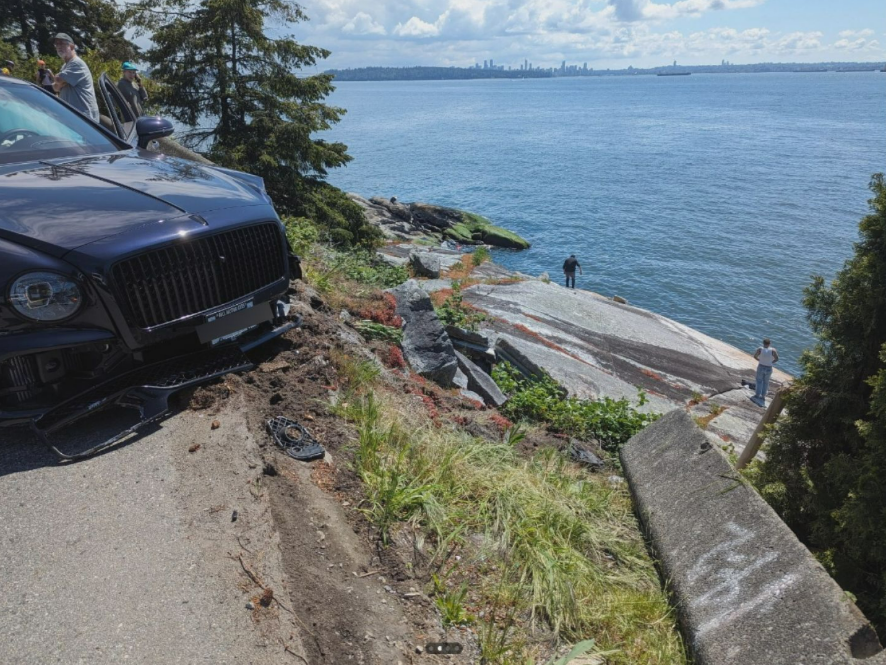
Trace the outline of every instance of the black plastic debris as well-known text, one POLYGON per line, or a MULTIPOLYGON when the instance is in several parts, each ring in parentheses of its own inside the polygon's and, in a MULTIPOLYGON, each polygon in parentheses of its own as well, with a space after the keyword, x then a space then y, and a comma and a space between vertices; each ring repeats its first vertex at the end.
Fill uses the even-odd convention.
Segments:
POLYGON ((282 448, 287 455, 299 461, 309 461, 325 457, 325 449, 312 436, 307 429, 297 422, 283 416, 279 416, 267 421, 267 428, 277 444, 282 448))
POLYGON ((575 462, 595 471, 602 468, 606 463, 594 453, 583 446, 572 442, 569 449, 570 458, 575 462))

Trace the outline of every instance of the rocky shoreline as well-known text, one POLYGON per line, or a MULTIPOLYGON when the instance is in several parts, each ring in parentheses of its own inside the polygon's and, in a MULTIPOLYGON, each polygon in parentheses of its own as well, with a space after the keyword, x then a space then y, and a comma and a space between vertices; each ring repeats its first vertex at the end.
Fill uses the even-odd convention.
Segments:
MULTIPOLYGON (((396 265, 410 265, 415 279, 413 286, 430 294, 452 288, 453 275, 457 271, 465 303, 487 316, 477 332, 447 327, 446 333, 455 349, 487 369, 494 360, 508 360, 525 374, 549 374, 571 395, 588 399, 629 399, 642 411, 663 413, 679 408, 690 413, 712 442, 740 453, 765 411, 749 399, 753 393, 741 381, 753 381, 757 362, 745 352, 656 313, 634 307, 617 297, 608 298, 590 291, 567 289, 546 279, 512 272, 489 260, 472 267, 464 276, 465 255, 474 248, 455 249, 436 222, 432 224, 415 211, 433 209, 437 219, 449 219, 451 209, 419 204, 401 204, 374 198, 366 202, 375 212, 366 218, 380 227, 391 242, 378 250, 381 258, 396 265)), ((792 379, 788 374, 775 370, 772 381, 773 393, 792 379)))
POLYGON ((495 225, 489 220, 477 214, 457 209, 417 202, 413 203, 401 203, 394 198, 373 197, 369 200, 349 192, 348 197, 362 208, 367 221, 381 229, 386 238, 416 242, 438 242, 448 240, 467 245, 486 245, 511 249, 528 249, 531 244, 516 233, 495 225))

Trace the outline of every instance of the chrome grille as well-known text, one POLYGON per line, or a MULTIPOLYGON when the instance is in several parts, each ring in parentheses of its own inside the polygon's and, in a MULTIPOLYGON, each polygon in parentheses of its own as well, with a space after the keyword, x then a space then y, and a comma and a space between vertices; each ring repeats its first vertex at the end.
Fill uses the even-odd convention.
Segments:
POLYGON ((217 307, 247 295, 282 278, 285 274, 285 262, 281 235, 277 223, 266 223, 237 229, 209 236, 179 242, 174 245, 137 255, 113 265, 112 276, 116 292, 130 322, 139 328, 150 328, 217 307))

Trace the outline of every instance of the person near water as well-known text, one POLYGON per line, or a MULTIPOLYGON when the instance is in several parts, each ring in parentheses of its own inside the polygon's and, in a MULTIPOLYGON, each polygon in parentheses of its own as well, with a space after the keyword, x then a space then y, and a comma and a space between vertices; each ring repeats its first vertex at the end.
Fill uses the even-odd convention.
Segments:
POLYGON ((143 106, 147 101, 148 95, 139 77, 137 67, 128 61, 123 63, 122 68, 123 72, 122 77, 117 85, 118 89, 132 109, 138 118, 143 115, 143 106))
POLYGON ((43 89, 52 94, 56 94, 53 87, 53 72, 46 65, 44 60, 41 59, 37 61, 38 68, 36 76, 36 81, 43 89))
POLYGON ((778 362, 779 358, 778 354, 775 348, 771 346, 771 342, 769 338, 764 338, 762 342, 762 346, 757 348, 753 358, 759 362, 756 372, 755 399, 765 403, 765 399, 772 373, 774 363, 778 362))
POLYGON ((76 46, 70 36, 64 33, 59 33, 54 37, 53 42, 57 53, 64 61, 63 67, 53 78, 53 86, 60 99, 98 123, 100 118, 91 72, 85 62, 76 55, 76 46))
POLYGON ((568 258, 567 258, 563 265, 563 270, 565 277, 566 288, 570 288, 570 281, 571 283, 571 288, 575 289, 575 272, 577 267, 579 271, 579 274, 583 275, 582 269, 575 255, 573 254, 568 258))

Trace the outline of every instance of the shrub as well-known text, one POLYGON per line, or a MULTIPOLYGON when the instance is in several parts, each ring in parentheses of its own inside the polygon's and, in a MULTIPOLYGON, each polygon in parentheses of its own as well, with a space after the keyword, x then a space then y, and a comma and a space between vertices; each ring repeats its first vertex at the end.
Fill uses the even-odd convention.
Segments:
POLYGON ((332 270, 338 270, 346 277, 360 283, 384 289, 396 286, 406 281, 409 276, 405 267, 390 265, 378 257, 373 250, 362 249, 354 249, 348 252, 338 254, 333 261, 332 270))
POLYGON ((801 357, 802 373, 785 399, 785 412, 768 434, 766 458, 748 475, 768 501, 844 587, 857 596, 859 606, 876 625, 881 636, 886 635, 886 425, 886 185, 882 174, 875 174, 869 186, 875 195, 869 202, 871 212, 859 223, 860 237, 853 254, 829 286, 819 275, 805 291, 804 305, 817 343, 801 357))
POLYGON ((481 245, 473 252, 472 258, 472 262, 474 266, 478 266, 485 262, 489 261, 491 258, 490 250, 486 247, 481 245))
POLYGON ((283 216, 282 220, 286 229, 286 235, 294 252, 299 255, 305 255, 309 250, 312 245, 319 241, 320 237, 319 229, 311 220, 301 217, 283 216))
POLYGON ((464 303, 460 282, 456 279, 452 284, 452 292, 440 306, 436 308, 437 317, 446 325, 452 325, 467 330, 476 331, 480 323, 486 320, 487 316, 483 313, 464 303))
MULTIPOLYGON (((597 401, 592 401, 566 396, 563 389, 548 375, 533 379, 526 379, 510 364, 502 361, 493 370, 492 377, 508 397, 508 401, 501 410, 509 419, 545 423, 550 430, 583 439, 596 438, 605 450, 614 452, 632 436, 656 419, 658 415, 642 413, 633 408, 627 399, 616 400, 606 397, 597 401)), ((645 395, 640 391, 640 405, 645 404, 645 395)))

